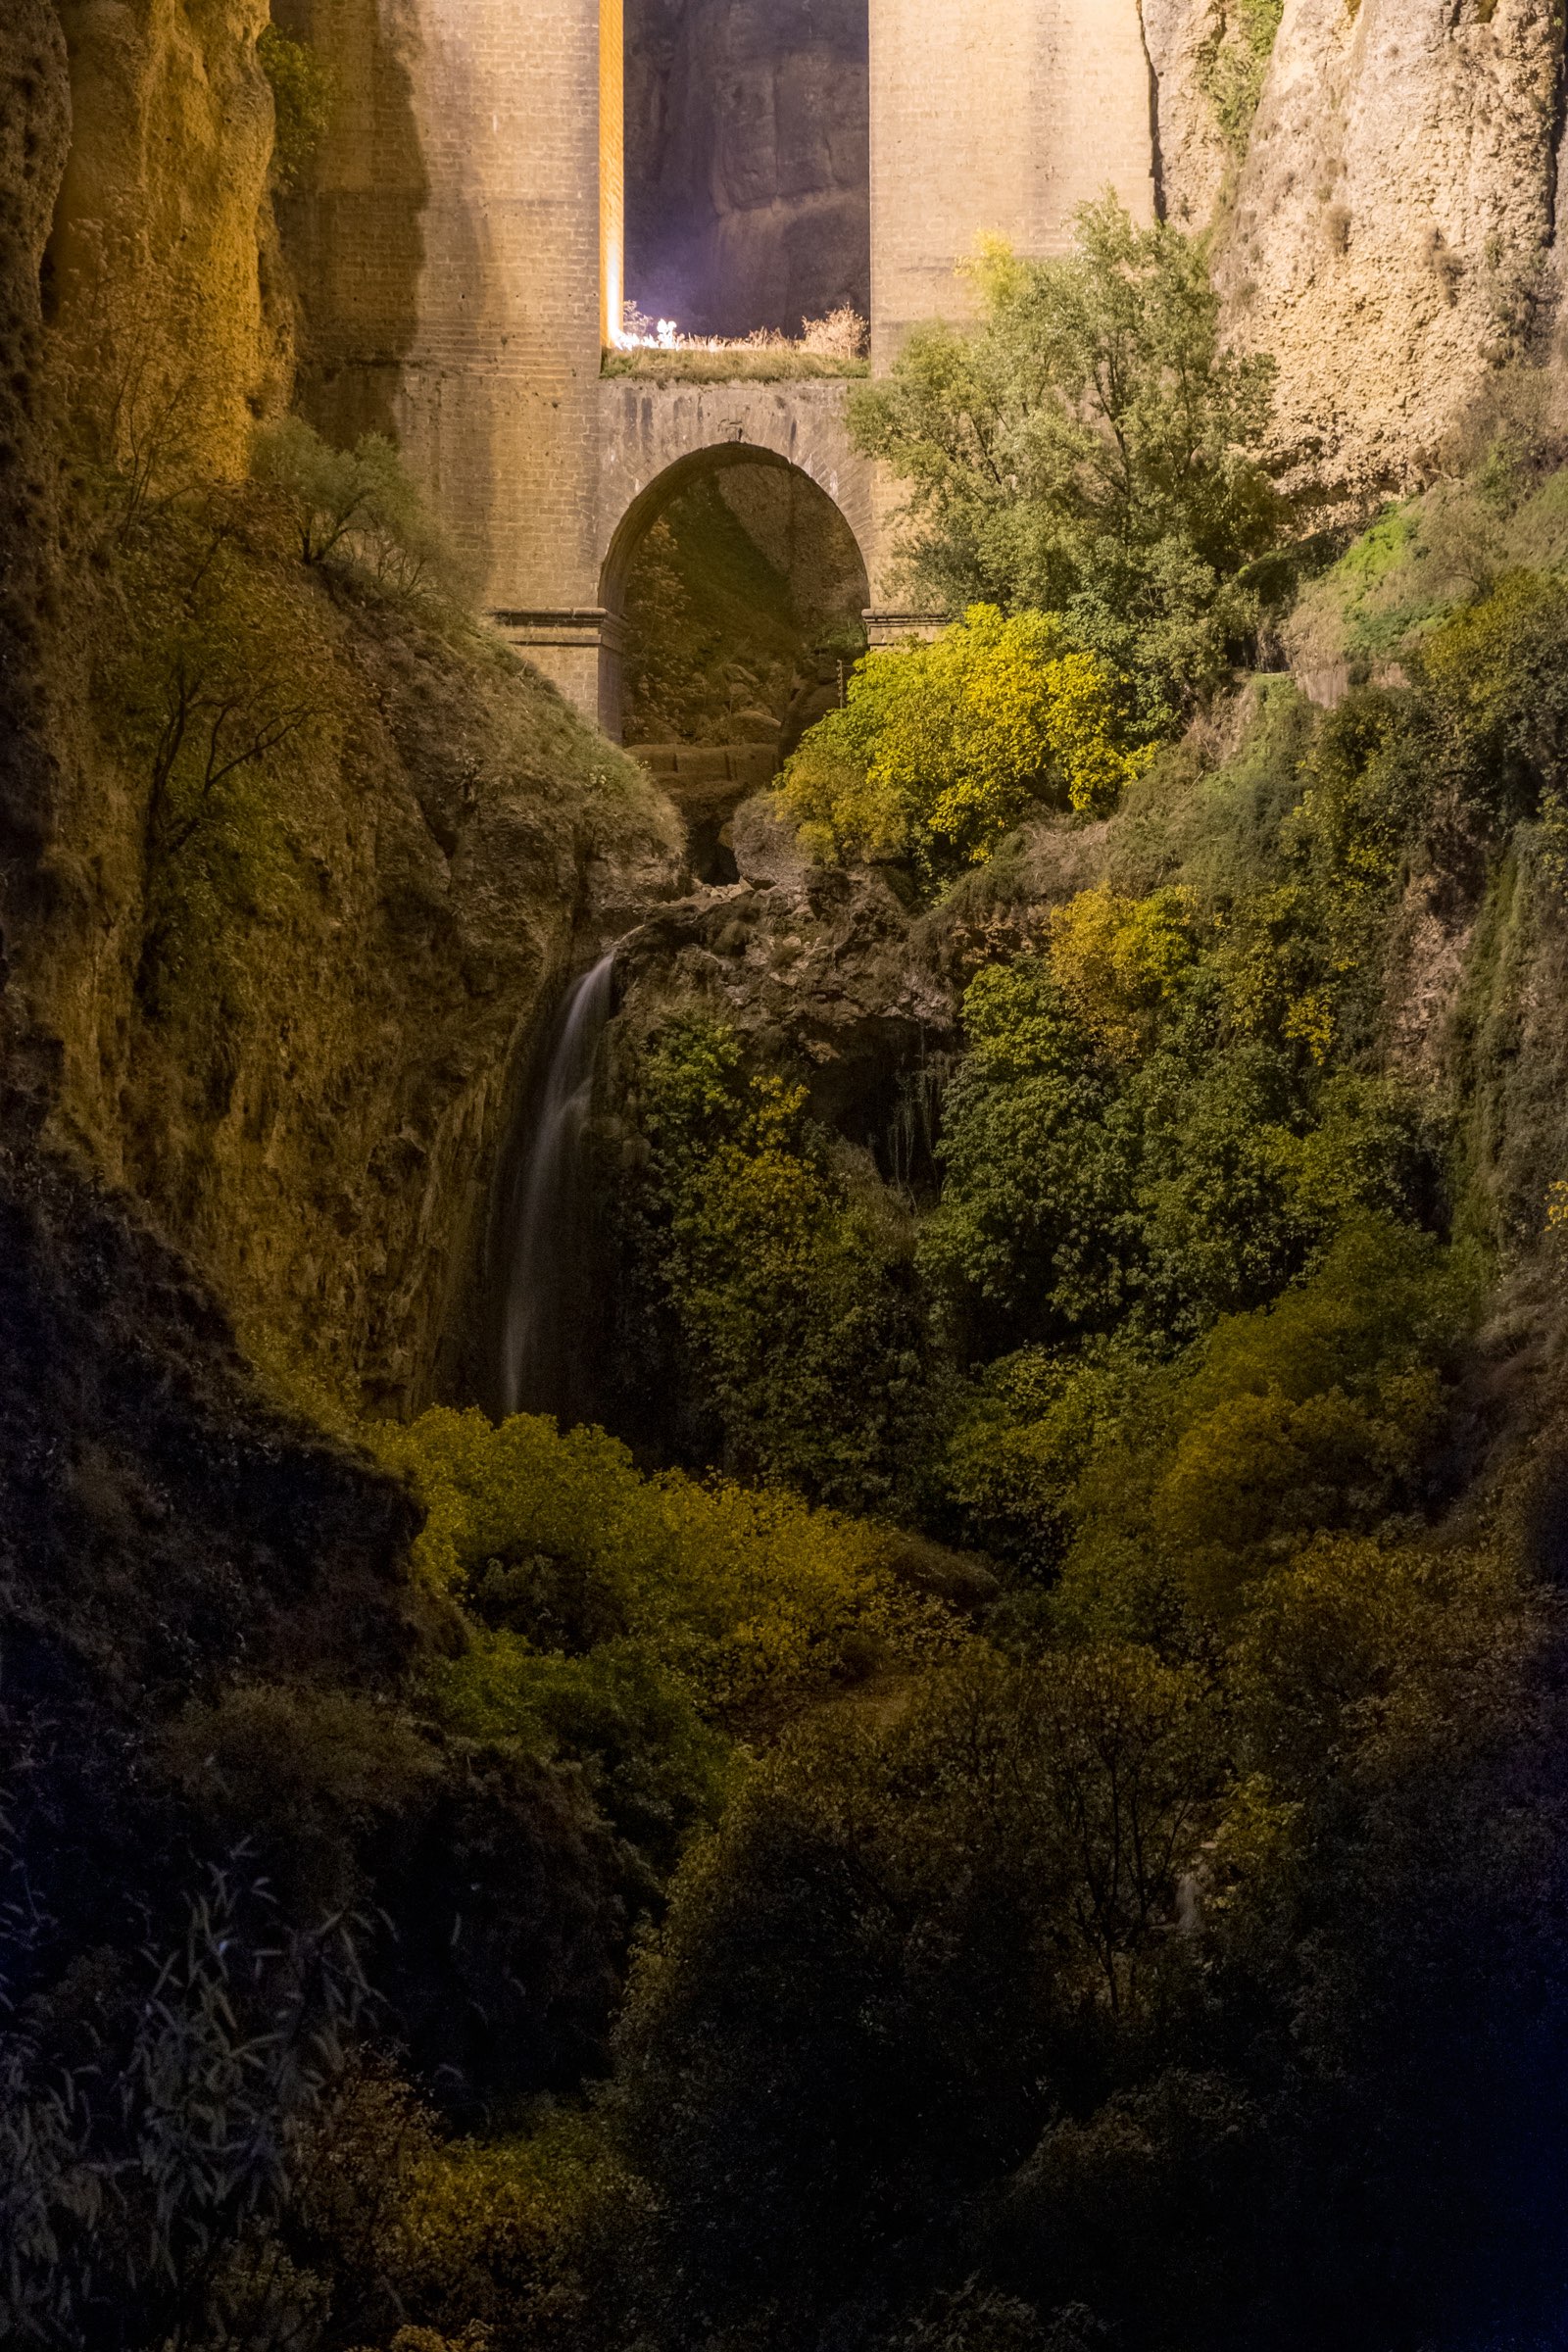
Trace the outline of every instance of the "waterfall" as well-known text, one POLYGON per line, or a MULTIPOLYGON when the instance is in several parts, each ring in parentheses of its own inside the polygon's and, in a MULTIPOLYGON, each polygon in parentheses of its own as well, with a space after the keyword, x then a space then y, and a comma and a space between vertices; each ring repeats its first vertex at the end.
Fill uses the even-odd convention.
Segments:
POLYGON ((543 1081, 526 1126, 506 1235, 501 1391, 505 1411, 550 1412, 571 1421, 587 1403, 588 1370, 582 1348, 589 1320, 581 1311, 588 1265, 591 1209, 583 1158, 599 1045, 612 1010, 613 949, 570 989, 557 1014, 543 1063, 543 1081))

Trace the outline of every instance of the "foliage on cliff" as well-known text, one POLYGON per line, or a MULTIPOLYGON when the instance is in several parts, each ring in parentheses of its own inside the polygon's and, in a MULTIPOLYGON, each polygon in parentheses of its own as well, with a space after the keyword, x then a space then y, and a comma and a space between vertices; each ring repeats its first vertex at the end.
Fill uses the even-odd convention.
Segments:
POLYGON ((424 1394, 477 1238, 460 1206, 466 1144, 497 1131, 505 1106, 494 1083, 564 953, 584 867, 595 860, 611 889, 621 866, 669 857, 674 819, 640 767, 612 749, 467 615, 457 576, 394 450, 372 437, 337 452, 295 417, 257 435, 254 478, 235 483, 126 469, 90 440, 76 523, 91 557, 55 658, 78 677, 55 858, 62 916, 15 943, 36 1017, 60 1038, 62 1114, 99 1163, 128 1180, 217 1281, 255 1347, 291 1357, 350 1404, 424 1394))
POLYGON ((1178 713, 1221 681, 1259 624, 1271 581, 1248 569, 1277 547, 1286 519, 1266 452, 1274 371, 1266 357, 1240 357, 1225 346, 1204 246, 1164 223, 1141 230, 1110 196, 1079 212, 1077 251, 1064 259, 1027 263, 995 246, 972 264, 983 315, 974 331, 924 325, 910 334, 887 381, 854 396, 850 421, 860 446, 907 484, 906 567, 922 603, 955 612, 977 601, 1060 615, 1079 644, 1138 676, 1151 721, 1178 713))
POLYGON ((1085 812, 1107 808, 1147 763, 1129 723, 1129 682, 1098 656, 1084 651, 1054 616, 1031 612, 1007 619, 994 607, 977 606, 930 645, 873 651, 857 668, 844 708, 819 719, 786 767, 779 798, 808 850, 823 858, 906 857, 930 884, 984 858, 1031 808, 1054 805, 1085 812))

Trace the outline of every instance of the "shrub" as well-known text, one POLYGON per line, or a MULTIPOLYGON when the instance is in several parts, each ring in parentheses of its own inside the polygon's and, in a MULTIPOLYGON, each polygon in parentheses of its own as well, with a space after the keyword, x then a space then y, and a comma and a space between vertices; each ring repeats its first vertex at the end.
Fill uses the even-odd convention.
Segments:
POLYGON ((1135 1199, 1137 1138, 1108 1058, 1074 1015, 1049 968, 1034 958, 986 968, 972 982, 963 1001, 969 1054, 949 1090, 938 1154, 946 1175, 941 1202, 920 1235, 919 1262, 967 1353, 989 1355, 1031 1339, 1056 1340, 1111 1325, 1129 1304, 1139 1245, 1135 1199))
POLYGON ((1059 619, 1033 612, 1007 619, 995 608, 978 606, 930 645, 872 651, 852 680, 846 707, 817 722, 784 770, 781 801, 815 856, 911 857, 929 883, 983 859, 1033 806, 1103 810, 1143 771, 1147 756, 1131 746, 1123 717, 1123 683, 1103 660, 1079 648, 1059 619))
POLYGON ((291 193, 304 177, 329 126, 337 92, 336 78, 309 42, 293 40, 270 24, 258 37, 257 55, 272 92, 274 112, 272 185, 281 194, 291 193))
POLYGON ((1115 1622, 1115 1560, 1120 1540, 1162 1562, 1200 1617, 1233 1610, 1249 1577, 1298 1549, 1321 1530, 1369 1528, 1414 1501, 1446 1408, 1444 1367, 1471 1312, 1470 1274, 1428 1236, 1367 1216, 1347 1226, 1313 1274, 1267 1306, 1218 1322, 1187 1372, 1169 1375, 1162 1402, 1141 1437, 1118 1431, 1092 1462, 1074 1501, 1082 1531, 1063 1581, 1069 1614, 1085 1608, 1091 1623, 1115 1622))
MULTIPOLYGON (((645 1683, 651 1704, 678 1709, 682 1687, 707 1720, 738 1728, 771 1722, 837 1679, 860 1673, 868 1648, 911 1659, 939 1651, 950 1631, 945 1611, 902 1592, 885 1568, 888 1540, 875 1529, 812 1508, 782 1492, 756 1494, 728 1484, 700 1484, 676 1472, 644 1479, 622 1446, 596 1429, 560 1434, 549 1420, 519 1415, 496 1427, 481 1414, 442 1408, 404 1428, 377 1426, 368 1433, 382 1461, 413 1476, 429 1514, 415 1550, 418 1572, 438 1592, 457 1596, 535 1651, 564 1660, 627 1641, 678 1687, 662 1698, 645 1683)), ((518 1723, 571 1702, 572 1678, 535 1674, 514 1648, 490 1660, 519 1677, 507 1702, 518 1723)), ((498 1699, 481 1662, 449 1690, 451 1704, 493 1711, 498 1699)), ((597 1670, 600 1692, 610 1688, 613 1671, 602 1655, 597 1670)))
POLYGON ((850 420, 860 446, 908 484, 906 558, 913 589, 950 612, 977 601, 1066 615, 1076 640, 1141 679, 1148 720, 1157 727, 1220 683, 1257 626, 1261 594, 1242 574, 1275 543, 1284 514, 1264 454, 1272 402, 1273 363, 1225 351, 1204 247, 1166 224, 1141 230, 1110 195, 1078 213, 1078 251, 1064 260, 1023 262, 991 247, 974 266, 983 316, 975 332, 921 326, 907 340, 888 380, 854 396, 850 420))
POLYGON ((1177 995, 1196 958, 1192 894, 1172 887, 1134 902, 1102 889, 1082 893, 1051 915, 1050 961, 1053 974, 1084 1026, 1117 1058, 1131 1057, 1149 1038, 1158 1016, 1177 995))
POLYGON ((1200 46, 1198 56, 1200 82, 1213 107, 1223 136, 1235 155, 1244 155, 1282 16, 1284 0, 1225 0, 1211 13, 1210 29, 1200 46))
POLYGON ((428 516, 420 495, 392 444, 380 435, 365 434, 350 452, 332 447, 299 416, 291 415, 258 431, 253 445, 253 473, 277 495, 290 516, 306 565, 333 563, 367 576, 385 589, 401 594, 455 587, 453 564, 428 516))
POLYGON ((641 1053, 635 1074, 637 1116, 648 1158, 635 1185, 621 1188, 623 1380, 634 1398, 676 1380, 701 1420, 707 1443, 732 1473, 789 1483, 818 1497, 860 1508, 885 1506, 921 1437, 925 1398, 925 1348, 903 1230, 906 1221, 867 1166, 847 1168, 807 1115, 806 1093, 769 1073, 747 1073, 733 1033, 704 1019, 674 1019, 641 1053))

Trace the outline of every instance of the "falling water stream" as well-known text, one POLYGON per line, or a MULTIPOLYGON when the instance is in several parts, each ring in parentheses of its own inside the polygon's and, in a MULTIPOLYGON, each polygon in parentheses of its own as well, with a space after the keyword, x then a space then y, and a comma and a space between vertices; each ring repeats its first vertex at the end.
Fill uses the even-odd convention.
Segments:
POLYGON ((557 1013, 543 1066, 543 1078, 524 1136, 505 1236, 505 1289, 502 1330, 502 1399, 506 1412, 550 1412, 568 1422, 577 1418, 587 1402, 585 1286, 590 1273, 591 1208, 585 1152, 599 1045, 612 1011, 614 950, 610 951, 569 991, 557 1013))

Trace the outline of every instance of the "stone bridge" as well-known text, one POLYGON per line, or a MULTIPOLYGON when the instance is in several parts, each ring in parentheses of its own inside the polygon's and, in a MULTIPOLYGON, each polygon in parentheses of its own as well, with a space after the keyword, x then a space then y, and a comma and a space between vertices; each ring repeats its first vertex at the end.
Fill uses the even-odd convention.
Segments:
MULTIPOLYGON (((316 42, 341 94, 310 185, 283 206, 284 236, 300 297, 303 405, 323 432, 343 443, 369 428, 393 434, 481 585, 484 610, 583 709, 619 733, 619 612, 635 544, 678 490, 702 470, 757 461, 798 467, 839 505, 865 561, 868 625, 875 639, 902 625, 887 580, 889 489, 849 447, 843 380, 705 383, 604 375, 601 359, 621 315, 623 231, 623 0, 273 0, 283 28, 316 42)), ((886 367, 914 319, 964 315, 969 294, 957 266, 987 231, 1033 255, 1064 248, 1076 205, 1112 184, 1137 217, 1152 218, 1155 196, 1151 84, 1139 0, 869 0, 872 365, 886 367)))
MULTIPOLYGON (((599 562, 596 601, 585 609, 499 610, 494 616, 509 638, 553 673, 581 708, 596 710, 608 733, 619 734, 621 623, 629 568, 646 531, 693 480, 732 466, 764 464, 796 469, 816 484, 843 514, 864 561, 875 540, 877 518, 872 465, 854 450, 844 421, 849 381, 828 378, 779 383, 745 381, 708 383, 607 377, 600 381, 594 540, 599 562)), ((861 603, 870 605, 869 570, 861 603)))

